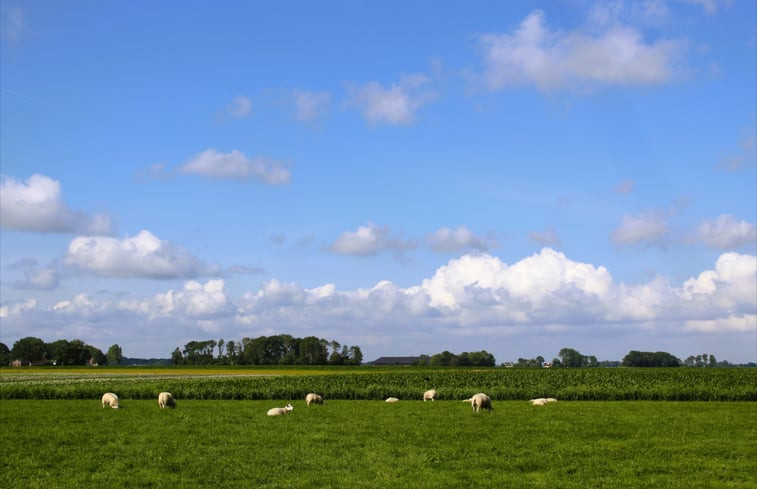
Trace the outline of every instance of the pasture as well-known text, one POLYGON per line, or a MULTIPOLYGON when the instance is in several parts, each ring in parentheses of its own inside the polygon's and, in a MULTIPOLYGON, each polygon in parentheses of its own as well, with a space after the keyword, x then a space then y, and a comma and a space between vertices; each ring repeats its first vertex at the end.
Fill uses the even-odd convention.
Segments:
MULTIPOLYGON (((557 390, 596 397, 666 395, 662 378, 669 372, 681 383, 684 368, 649 372, 612 370, 622 376, 635 372, 640 379, 625 391, 619 390, 625 376, 610 382, 607 392, 587 383, 586 373, 569 374, 535 371, 441 369, 352 371, 336 370, 256 377, 252 372, 226 376, 215 370, 181 375, 159 371, 83 372, 0 371, 0 487, 187 487, 332 488, 581 487, 665 488, 718 487, 752 488, 757 485, 757 403, 728 401, 614 400, 565 400, 543 407, 530 406, 527 395, 517 400, 508 397, 527 392, 553 396, 557 390), (460 399, 507 381, 494 399, 494 411, 476 414, 460 399), (305 407, 302 379, 328 389, 325 404, 305 407), (171 390, 179 403, 175 410, 157 408, 157 392, 171 390), (120 395, 122 409, 101 408, 99 398, 108 389, 120 395), (294 411, 282 417, 266 417, 267 409, 293 402, 294 411), (419 399, 425 387, 437 387, 443 400, 425 403, 419 399), (400 391, 400 403, 386 404, 379 384, 400 391)), ((754 373, 740 373, 731 384, 721 375, 698 377, 718 395, 754 396, 754 373)), ((681 392, 699 393, 705 388, 690 379, 681 392)))

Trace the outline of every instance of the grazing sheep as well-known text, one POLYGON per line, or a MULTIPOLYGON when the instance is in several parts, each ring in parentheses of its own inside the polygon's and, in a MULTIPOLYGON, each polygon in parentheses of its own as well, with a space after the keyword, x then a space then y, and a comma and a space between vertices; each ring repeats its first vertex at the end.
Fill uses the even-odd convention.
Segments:
POLYGON ((306 402, 307 407, 308 406, 312 403, 317 404, 323 404, 323 400, 322 396, 319 395, 314 393, 308 393, 305 398, 306 402))
POLYGON ((437 392, 434 388, 429 390, 425 391, 423 395, 423 400, 424 402, 429 399, 433 401, 437 394, 437 392))
POLYGON ((158 402, 161 409, 163 409, 167 406, 171 408, 176 408, 176 403, 171 393, 167 392, 161 392, 158 397, 158 402))
POLYGON ((395 403, 399 401, 399 399, 395 397, 390 397, 386 399, 385 402, 390 403, 395 403))
POLYGON ((535 398, 537 399, 532 399, 529 401, 532 405, 541 406, 548 404, 548 403, 557 402, 557 399, 553 398, 535 398))
POLYGON ((286 414, 291 411, 293 410, 293 406, 291 404, 287 404, 285 407, 281 408, 273 408, 268 410, 267 413, 268 416, 277 416, 286 414))
POLYGON ((119 409, 119 400, 117 395, 113 393, 109 392, 102 395, 102 406, 103 408, 107 405, 114 409, 119 409))
POLYGON ((483 393, 478 393, 473 396, 469 399, 464 400, 463 402, 470 402, 472 406, 473 412, 480 412, 481 409, 486 409, 492 411, 493 409, 490 397, 483 393))

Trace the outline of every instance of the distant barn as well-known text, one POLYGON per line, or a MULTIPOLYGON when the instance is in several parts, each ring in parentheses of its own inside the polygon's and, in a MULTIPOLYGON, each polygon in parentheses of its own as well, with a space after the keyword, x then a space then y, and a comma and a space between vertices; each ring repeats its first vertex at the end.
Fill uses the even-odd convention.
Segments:
POLYGON ((399 365, 411 365, 419 361, 423 357, 417 356, 383 356, 369 363, 372 365, 380 366, 399 365))

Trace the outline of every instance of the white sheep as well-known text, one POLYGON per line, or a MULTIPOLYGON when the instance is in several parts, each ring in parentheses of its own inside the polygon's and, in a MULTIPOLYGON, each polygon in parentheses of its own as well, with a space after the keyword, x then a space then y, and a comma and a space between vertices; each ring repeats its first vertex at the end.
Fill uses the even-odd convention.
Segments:
POLYGON ((119 399, 117 395, 113 393, 109 392, 102 395, 102 406, 103 408, 107 405, 114 409, 119 409, 119 399))
POLYGON ((423 401, 429 400, 429 399, 433 402, 437 394, 437 392, 434 388, 429 390, 425 391, 423 395, 423 401))
POLYGON ((480 412, 481 409, 493 410, 491 399, 487 394, 482 393, 478 393, 473 396, 469 399, 464 400, 463 402, 470 402, 472 406, 473 412, 480 412))
POLYGON ((163 409, 167 406, 171 408, 176 408, 176 403, 171 393, 167 392, 161 392, 158 397, 158 402, 161 409, 163 409))
POLYGON ((557 399, 553 398, 534 398, 536 399, 531 399, 529 402, 533 405, 539 406, 543 406, 549 403, 556 402, 557 402, 557 399))
POLYGON ((395 397, 388 397, 385 401, 385 402, 390 403, 395 403, 399 401, 399 399, 395 397))
POLYGON ((268 416, 277 416, 286 414, 291 411, 293 410, 293 406, 291 404, 287 404, 285 407, 281 408, 273 408, 268 410, 267 413, 268 416))
POLYGON ((310 393, 306 395, 305 400, 306 400, 306 404, 308 407, 311 403, 318 404, 323 404, 323 400, 322 396, 319 395, 314 393, 310 393))

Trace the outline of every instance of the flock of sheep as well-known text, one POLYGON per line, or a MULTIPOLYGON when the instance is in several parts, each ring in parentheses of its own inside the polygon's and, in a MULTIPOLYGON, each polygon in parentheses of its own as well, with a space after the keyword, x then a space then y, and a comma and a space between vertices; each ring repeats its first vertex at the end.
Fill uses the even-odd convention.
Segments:
MULTIPOLYGON (((470 402, 474 412, 478 413, 482 409, 493 411, 491 398, 486 394, 482 393, 478 393, 469 398, 461 402, 470 402)), ((171 393, 167 392, 161 392, 158 397, 158 404, 161 409, 168 407, 172 408, 176 408, 176 403, 171 393)), ((107 405, 114 409, 119 409, 119 399, 117 395, 109 391, 102 396, 102 405, 103 409, 107 405)), ((272 408, 267 411, 267 416, 277 416, 286 414, 290 412, 294 409, 290 403, 283 407, 278 407, 272 408)), ((308 393, 305 398, 306 404, 308 407, 312 404, 323 404, 323 396, 313 393, 308 393)), ((538 406, 542 406, 558 401, 554 398, 536 398, 529 401, 532 405, 538 406)), ((428 400, 434 401, 437 394, 436 389, 431 389, 424 392, 422 398, 424 402, 428 400)), ((400 401, 395 397, 389 397, 384 401, 388 403, 395 403, 400 401)))

